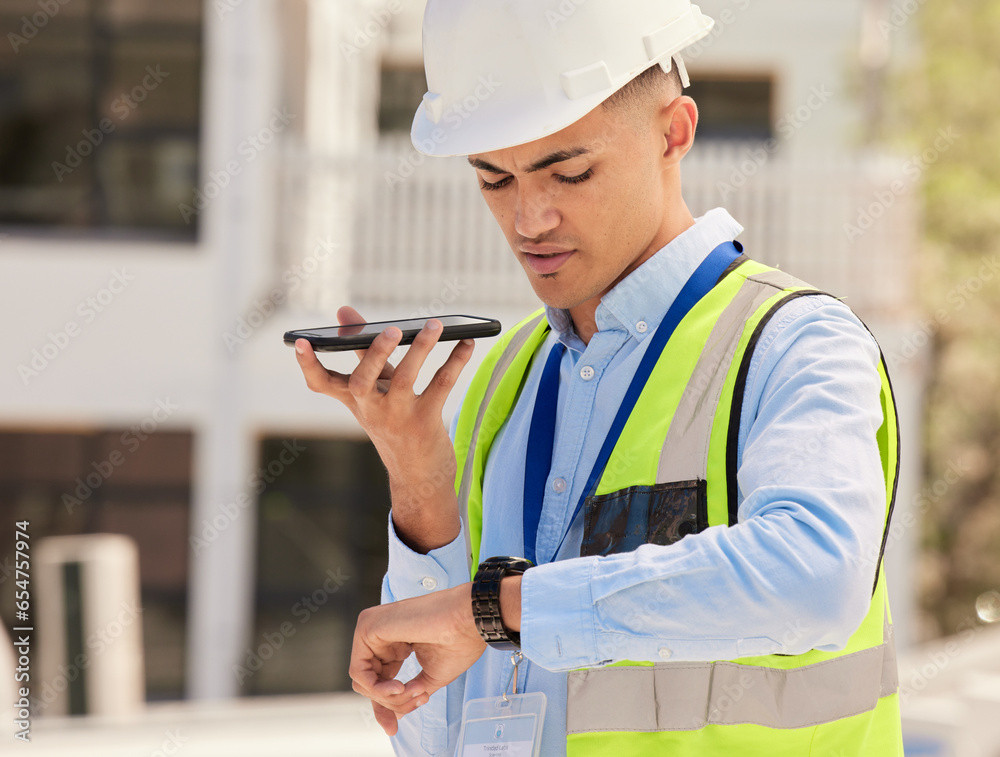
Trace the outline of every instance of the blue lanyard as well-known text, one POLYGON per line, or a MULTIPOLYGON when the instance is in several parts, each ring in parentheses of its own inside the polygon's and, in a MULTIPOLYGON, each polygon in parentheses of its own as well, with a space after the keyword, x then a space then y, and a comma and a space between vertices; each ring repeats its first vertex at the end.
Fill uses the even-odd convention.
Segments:
MULTIPOLYGON (((686 282, 653 335, 624 397, 591 472, 569 524, 571 528, 589 495, 594 491, 628 419, 663 350, 679 324, 696 303, 714 287, 728 267, 739 257, 741 250, 732 242, 726 242, 713 250, 686 282)), ((565 346, 557 342, 551 349, 542 372, 530 425, 526 454, 523 509, 524 556, 536 564, 536 539, 547 480, 550 474, 554 443, 559 383, 559 370, 565 346)), ((568 532, 563 536, 553 555, 557 555, 568 532)))

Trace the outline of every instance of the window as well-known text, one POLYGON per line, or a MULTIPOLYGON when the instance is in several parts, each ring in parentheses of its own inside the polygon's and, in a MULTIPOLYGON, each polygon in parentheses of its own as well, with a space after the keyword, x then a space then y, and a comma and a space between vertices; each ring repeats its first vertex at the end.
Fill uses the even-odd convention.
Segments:
POLYGON ((381 71, 381 84, 378 120, 380 133, 384 135, 393 134, 409 134, 416 110, 427 90, 426 80, 422 66, 418 67, 384 67, 381 71))
MULTIPOLYGON (((700 117, 698 136, 704 139, 766 140, 773 136, 772 112, 773 80, 770 76, 746 77, 704 76, 693 79, 691 87, 685 92, 698 102, 700 117)), ((381 85, 379 109, 379 130, 382 135, 409 134, 415 112, 428 88, 422 67, 403 67, 385 66, 381 72, 381 85)))
POLYGON ((264 439, 258 467, 274 474, 259 498, 255 635, 236 674, 242 694, 278 694, 351 690, 348 669, 355 622, 361 610, 379 603, 381 582, 388 561, 386 532, 390 503, 386 472, 372 444, 367 441, 264 439))
POLYGON ((0 225, 141 230, 145 233, 193 239, 197 228, 183 219, 178 206, 191 200, 198 176, 202 3, 192 0, 152 3, 138 0, 64 0, 5 0, 0 9, 0 25, 6 36, 0 43, 0 225))
POLYGON ((700 139, 767 140, 773 136, 772 113, 773 81, 770 77, 727 78, 709 77, 692 78, 691 87, 685 92, 697 101, 700 117, 697 134, 700 139))
MULTIPOLYGON (((144 655, 147 700, 180 699, 184 693, 184 661, 188 563, 188 526, 190 506, 192 437, 191 433, 143 430, 145 419, 132 428, 85 433, 0 432, 0 530, 0 545, 12 544, 15 521, 30 520, 32 544, 45 537, 94 533, 116 533, 131 536, 139 546, 144 655)), ((0 607, 13 607, 14 580, 0 580, 0 607)), ((0 565, 0 579, 5 579, 5 572, 0 565)))

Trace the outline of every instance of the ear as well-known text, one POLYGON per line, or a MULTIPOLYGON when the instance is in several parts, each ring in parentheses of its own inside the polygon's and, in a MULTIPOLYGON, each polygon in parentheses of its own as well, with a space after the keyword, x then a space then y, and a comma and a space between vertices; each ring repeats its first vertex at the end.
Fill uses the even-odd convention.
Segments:
POLYGON ((692 147, 698 121, 698 111, 696 103, 692 98, 683 95, 677 97, 661 109, 658 121, 663 136, 664 150, 662 157, 666 164, 676 166, 692 147))

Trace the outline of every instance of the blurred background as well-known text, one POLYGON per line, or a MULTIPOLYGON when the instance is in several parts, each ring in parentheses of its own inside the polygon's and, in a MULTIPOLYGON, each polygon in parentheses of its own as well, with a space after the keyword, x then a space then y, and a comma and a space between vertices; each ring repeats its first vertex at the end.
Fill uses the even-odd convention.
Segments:
MULTIPOLYGON (((306 389, 290 350, 279 342, 285 330, 333 323, 339 304, 354 303, 370 320, 460 312, 498 317, 508 327, 537 304, 462 159, 427 160, 409 146, 409 123, 425 90, 420 43, 422 0, 3 0, 0 17, 0 615, 11 638, 31 637, 31 746, 37 754, 387 755, 389 744, 351 688, 346 672, 355 617, 379 598, 389 501, 382 463, 347 411, 306 389), (30 611, 19 618, 15 544, 26 535, 32 551, 30 611)), ((984 0, 702 0, 716 29, 685 54, 702 118, 696 147, 684 162, 684 192, 695 215, 723 205, 742 223, 748 253, 846 299, 880 338, 902 415, 903 468, 887 557, 908 755, 1000 756, 1000 572, 1000 342, 1000 154, 994 145, 1000 113, 1000 5, 984 0)), ((14 654, 0 651, 2 701, 16 701, 14 654)), ((567 19, 580 0, 548 0, 554 26, 567 19)), ((17 729, 7 711, 0 719, 5 754, 17 729)), ((351 369, 349 358, 324 358, 329 367, 351 369)))

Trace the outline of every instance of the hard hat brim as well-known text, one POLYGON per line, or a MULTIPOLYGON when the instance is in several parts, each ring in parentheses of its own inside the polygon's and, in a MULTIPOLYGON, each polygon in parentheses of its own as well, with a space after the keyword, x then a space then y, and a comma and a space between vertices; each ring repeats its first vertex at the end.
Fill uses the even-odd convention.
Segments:
POLYGON ((475 112, 459 111, 447 113, 437 122, 432 121, 424 107, 419 108, 412 124, 411 139, 415 148, 425 155, 436 157, 463 156, 490 152, 528 143, 554 134, 578 121, 600 105, 607 97, 602 93, 575 101, 570 109, 563 103, 557 104, 540 101, 523 103, 512 109, 509 102, 492 105, 487 101, 481 103, 475 112), (524 112, 532 112, 532 118, 525 118, 524 112))

